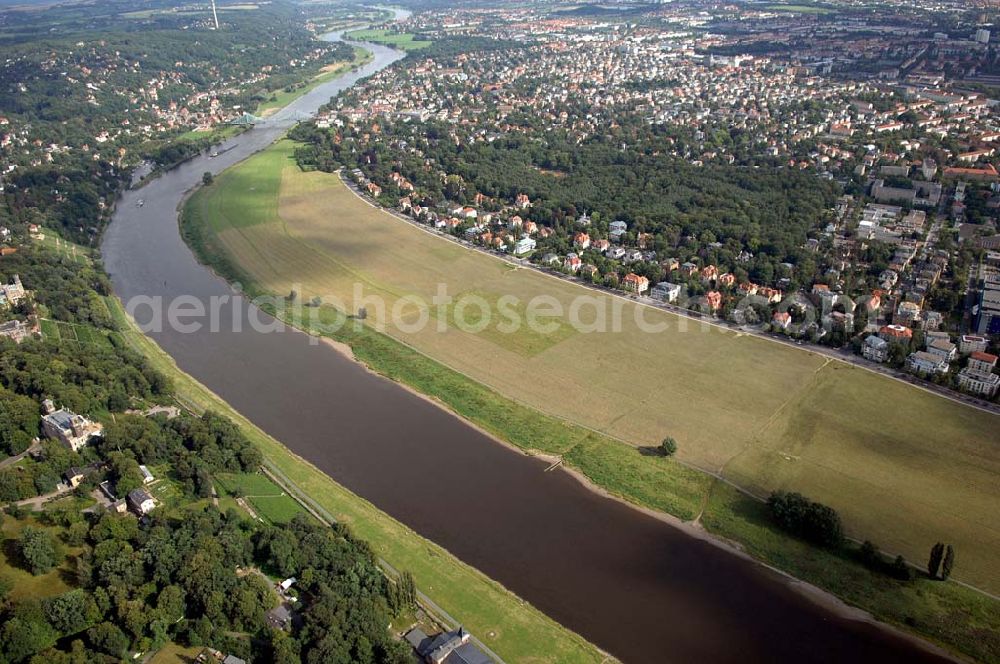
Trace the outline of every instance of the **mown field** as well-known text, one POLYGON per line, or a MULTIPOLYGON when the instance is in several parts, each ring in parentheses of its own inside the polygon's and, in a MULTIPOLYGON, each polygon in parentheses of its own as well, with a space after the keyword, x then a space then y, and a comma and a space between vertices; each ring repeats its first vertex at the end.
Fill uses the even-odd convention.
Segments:
POLYGON ((273 524, 289 523, 297 514, 308 514, 299 503, 263 474, 238 474, 222 473, 217 476, 217 487, 220 497, 230 496, 243 498, 260 517, 273 524))
POLYGON ((415 35, 408 33, 396 33, 383 29, 365 29, 348 32, 345 36, 349 39, 354 40, 367 41, 382 44, 407 51, 419 50, 428 47, 432 42, 427 40, 419 40, 415 39, 415 35))
MULTIPOLYGON (((953 543, 961 558, 954 577, 994 591, 1000 590, 1000 521, 996 513, 1000 487, 994 480, 1000 467, 998 418, 889 379, 801 350, 711 327, 602 295, 468 250, 421 231, 361 202, 332 174, 299 172, 291 158, 292 144, 286 140, 218 178, 215 185, 194 195, 187 210, 213 231, 198 238, 209 253, 222 251, 244 281, 264 291, 342 301, 350 311, 355 284, 386 301, 386 313, 370 305, 368 323, 513 401, 639 447, 655 445, 668 434, 678 440, 681 460, 725 477, 760 495, 778 487, 800 491, 840 510, 852 535, 875 540, 883 549, 922 563, 930 546, 938 540, 953 543), (451 295, 474 294, 493 302, 501 295, 516 295, 522 304, 540 295, 553 296, 566 310, 580 294, 594 298, 595 306, 621 306, 621 331, 587 333, 572 328, 564 316, 553 316, 551 330, 504 333, 494 309, 491 324, 476 334, 433 324, 418 332, 403 331, 389 319, 392 307, 406 295, 429 299, 443 283, 451 295), (639 310, 647 321, 666 324, 666 331, 654 334, 641 331, 634 318, 639 310)), ((455 318, 454 310, 429 310, 430 321, 455 318)), ((414 304, 403 306, 403 328, 419 314, 414 304)), ((570 445, 564 452, 583 457, 598 471, 593 458, 570 445)), ((656 491, 638 482, 635 490, 656 491)))

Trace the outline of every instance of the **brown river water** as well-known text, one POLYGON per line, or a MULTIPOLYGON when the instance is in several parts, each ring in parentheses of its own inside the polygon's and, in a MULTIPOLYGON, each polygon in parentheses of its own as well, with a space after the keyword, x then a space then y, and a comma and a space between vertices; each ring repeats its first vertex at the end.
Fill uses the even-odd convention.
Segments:
MULTIPOLYGON (((258 314, 246 305, 224 309, 219 332, 156 331, 150 335, 188 372, 281 442, 360 496, 499 582, 547 614, 625 662, 946 662, 939 652, 884 627, 845 616, 809 599, 786 578, 682 529, 590 491, 565 471, 543 472, 547 464, 504 447, 452 415, 386 379, 374 375, 330 347, 297 332, 262 334, 244 323, 242 332, 233 332, 233 320, 258 314)), ((177 208, 185 193, 199 182, 204 171, 218 172, 270 144, 292 123, 359 79, 393 63, 401 53, 369 44, 376 58, 360 71, 320 86, 264 124, 228 142, 233 148, 214 158, 202 156, 123 196, 101 248, 118 296, 129 306, 138 297, 192 296, 202 301, 232 292, 226 283, 196 261, 178 233, 177 208)), ((150 321, 149 307, 131 307, 140 325, 150 321)))

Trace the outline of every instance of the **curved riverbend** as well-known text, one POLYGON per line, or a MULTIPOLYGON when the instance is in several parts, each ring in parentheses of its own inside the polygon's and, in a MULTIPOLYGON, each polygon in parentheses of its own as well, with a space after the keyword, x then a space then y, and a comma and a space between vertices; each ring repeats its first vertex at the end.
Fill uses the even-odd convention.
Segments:
MULTIPOLYGON (((547 464, 508 449, 447 412, 390 381, 373 374, 325 344, 315 344, 303 333, 265 334, 251 330, 248 317, 264 315, 243 303, 222 310, 220 332, 154 332, 150 335, 188 372, 269 433, 351 490, 498 581, 557 620, 627 662, 935 662, 947 659, 920 643, 868 621, 850 619, 812 601, 787 578, 675 526, 590 491, 566 471, 543 472, 547 464), (234 322, 242 323, 243 332, 233 333, 234 322)), ((180 237, 176 212, 186 192, 199 183, 205 170, 217 173, 267 146, 303 113, 311 113, 333 95, 404 56, 384 46, 365 44, 375 57, 358 71, 317 87, 271 118, 270 122, 231 140, 218 158, 200 157, 123 196, 101 248, 118 296, 127 303, 138 297, 171 299, 183 295, 201 300, 233 293, 226 283, 196 261, 180 237)), ((148 307, 133 311, 141 326, 149 322, 148 307)))

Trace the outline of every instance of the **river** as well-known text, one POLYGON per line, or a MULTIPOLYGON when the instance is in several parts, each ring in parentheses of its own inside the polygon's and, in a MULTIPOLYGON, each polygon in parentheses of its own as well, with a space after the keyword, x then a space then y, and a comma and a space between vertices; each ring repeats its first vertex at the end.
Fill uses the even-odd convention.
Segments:
MULTIPOLYGON (((260 313, 243 304, 222 310, 220 332, 179 333, 170 329, 150 334, 184 370, 209 387, 263 429, 354 492, 501 583, 555 619, 626 662, 932 662, 946 659, 918 643, 870 622, 848 618, 810 600, 786 578, 684 530, 592 492, 563 470, 543 472, 547 464, 506 448, 450 414, 392 382, 371 374, 343 355, 299 332, 267 334, 251 330, 247 318, 260 313), (233 332, 234 318, 244 323, 242 332, 233 332)), ((309 113, 347 87, 403 57, 402 52, 367 43, 375 58, 357 71, 319 86, 261 125, 228 142, 224 154, 199 157, 123 196, 101 248, 117 294, 125 303, 139 296, 162 297, 193 296, 203 301, 233 292, 225 282, 197 262, 179 235, 176 208, 206 170, 217 173, 272 143, 303 113, 309 113)), ((150 321, 147 309, 135 311, 140 325, 150 321)))

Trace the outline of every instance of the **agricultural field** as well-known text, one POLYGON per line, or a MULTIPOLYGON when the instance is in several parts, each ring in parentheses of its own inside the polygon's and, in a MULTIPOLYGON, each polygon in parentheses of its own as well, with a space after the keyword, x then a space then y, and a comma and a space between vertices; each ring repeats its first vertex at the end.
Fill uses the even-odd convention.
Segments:
POLYGON ((49 339, 109 347, 113 344, 111 336, 119 336, 113 332, 106 332, 90 326, 46 319, 40 319, 39 324, 42 336, 49 339))
MULTIPOLYGON (((332 174, 300 172, 292 160, 293 145, 285 140, 218 178, 215 184, 192 197, 188 214, 204 220, 214 235, 203 239, 209 251, 222 251, 251 287, 280 295, 295 290, 303 301, 319 296, 326 304, 351 303, 356 284, 384 300, 386 310, 369 303, 366 323, 515 402, 641 448, 655 445, 667 435, 678 440, 680 460, 731 480, 760 496, 778 488, 800 491, 839 510, 853 536, 874 539, 885 550, 922 562, 934 541, 950 541, 962 555, 955 577, 994 591, 1000 590, 1000 529, 995 514, 1000 488, 993 479, 1000 468, 996 417, 899 382, 801 350, 706 325, 605 295, 474 252, 407 224, 361 201, 332 174), (403 302, 408 295, 429 302, 443 283, 451 296, 479 295, 493 307, 501 294, 517 296, 516 314, 533 296, 551 296, 566 312, 576 297, 586 294, 598 306, 621 308, 621 330, 612 332, 584 332, 569 325, 566 314, 547 316, 549 330, 506 333, 494 307, 487 325, 477 333, 435 324, 454 320, 455 310, 403 302), (636 314, 667 329, 657 333, 644 332, 636 322, 636 314), (424 313, 432 323, 415 332, 406 325, 424 313), (389 314, 396 303, 403 315, 394 324, 389 314)), ((594 465, 598 453, 570 445, 561 452, 594 465)), ((629 494, 650 490, 638 485, 629 494)))
POLYGON ((419 40, 415 39, 415 35, 408 33, 396 33, 383 29, 365 29, 350 32, 345 35, 348 39, 373 42, 397 48, 406 51, 413 51, 425 48, 433 42, 426 40, 419 40))

